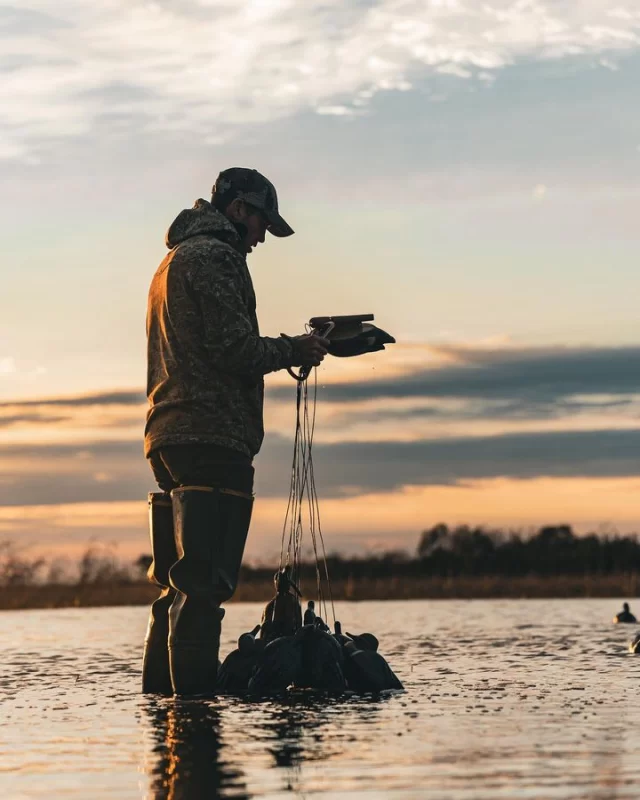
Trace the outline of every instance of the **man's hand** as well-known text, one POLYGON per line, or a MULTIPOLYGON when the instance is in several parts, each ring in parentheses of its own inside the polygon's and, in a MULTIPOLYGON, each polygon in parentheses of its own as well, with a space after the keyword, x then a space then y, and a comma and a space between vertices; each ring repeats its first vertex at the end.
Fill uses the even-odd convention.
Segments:
POLYGON ((294 358, 292 366, 302 366, 315 367, 319 366, 327 352, 330 341, 313 333, 291 337, 294 351, 294 358))

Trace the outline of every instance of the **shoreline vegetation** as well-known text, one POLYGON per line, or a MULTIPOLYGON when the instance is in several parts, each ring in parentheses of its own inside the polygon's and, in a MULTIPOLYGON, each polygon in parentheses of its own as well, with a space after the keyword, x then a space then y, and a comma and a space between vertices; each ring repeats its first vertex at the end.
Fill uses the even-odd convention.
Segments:
MULTIPOLYGON (((396 576, 388 578, 331 581, 334 601, 396 600, 501 599, 635 598, 640 587, 640 572, 608 575, 511 576, 469 576, 402 579, 396 576)), ((9 587, 0 587, 0 610, 16 610, 58 608, 78 608, 132 605, 149 605, 158 597, 159 589, 146 582, 138 581, 127 584, 51 584, 9 587)), ((240 583, 234 597, 230 602, 255 602, 266 603, 274 594, 272 580, 240 583)), ((315 597, 315 585, 308 583, 308 591, 302 591, 305 599, 315 597)))
MULTIPOLYGON (((334 554, 326 557, 333 599, 341 601, 430 599, 490 599, 611 597, 632 599, 640 595, 640 543, 637 534, 590 534, 577 536, 568 525, 546 526, 528 535, 517 532, 440 524, 423 532, 414 555, 396 550, 354 559, 334 554)), ((129 605, 148 605, 159 595, 159 589, 144 578, 152 557, 144 554, 129 564, 119 561, 112 551, 92 544, 76 565, 48 562, 43 558, 29 558, 11 542, 0 542, 0 610, 129 605)), ((231 602, 265 602, 273 595, 276 564, 267 566, 242 566, 237 592, 231 602)), ((316 565, 308 561, 300 565, 300 584, 305 600, 316 596, 316 565)))

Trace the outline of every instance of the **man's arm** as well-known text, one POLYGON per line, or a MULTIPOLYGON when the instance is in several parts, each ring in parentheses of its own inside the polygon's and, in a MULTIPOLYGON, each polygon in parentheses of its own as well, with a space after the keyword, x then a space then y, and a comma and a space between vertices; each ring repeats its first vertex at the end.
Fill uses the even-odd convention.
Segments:
POLYGON ((199 270, 194 277, 194 287, 201 309, 205 327, 205 344, 214 362, 226 372, 253 378, 288 367, 305 364, 318 365, 327 351, 328 342, 314 335, 298 337, 263 337, 256 334, 243 294, 242 278, 238 266, 230 255, 224 254, 211 270, 199 270))

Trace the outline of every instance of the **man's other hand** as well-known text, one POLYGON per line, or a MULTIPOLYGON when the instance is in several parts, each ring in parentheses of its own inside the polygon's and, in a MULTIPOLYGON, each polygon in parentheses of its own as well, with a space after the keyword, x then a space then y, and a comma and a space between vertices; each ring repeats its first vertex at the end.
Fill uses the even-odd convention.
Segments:
POLYGON ((319 366, 327 353, 330 342, 326 339, 313 333, 292 337, 294 348, 294 360, 291 366, 308 366, 315 367, 319 366))

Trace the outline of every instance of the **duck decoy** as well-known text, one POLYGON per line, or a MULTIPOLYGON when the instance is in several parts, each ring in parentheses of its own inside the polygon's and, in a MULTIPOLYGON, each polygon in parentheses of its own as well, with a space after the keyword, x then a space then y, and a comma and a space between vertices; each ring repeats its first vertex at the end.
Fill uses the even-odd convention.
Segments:
POLYGON ((251 694, 264 695, 283 692, 299 679, 302 666, 303 656, 302 627, 293 635, 283 636, 268 642, 260 654, 253 674, 248 685, 248 690, 251 694))
POLYGON ((623 610, 616 615, 613 620, 614 623, 635 623, 637 622, 636 618, 630 611, 629 605, 626 601, 623 605, 623 610))
POLYGON ((351 357, 386 349, 384 345, 395 343, 395 338, 385 331, 370 323, 374 320, 374 314, 362 314, 360 315, 350 315, 326 317, 315 317, 309 320, 309 324, 315 331, 325 336, 329 341, 328 353, 337 357, 351 357))
POLYGON ((381 654, 377 652, 378 646, 378 639, 372 634, 368 633, 357 635, 346 633, 353 640, 342 647, 345 655, 344 672, 349 688, 357 692, 378 692, 390 689, 403 689, 404 687, 381 654))
POLYGON ((241 694, 247 691, 249 682, 257 663, 260 654, 264 646, 264 642, 255 638, 261 626, 257 625, 251 632, 243 633, 238 640, 238 647, 228 654, 218 671, 217 682, 217 693, 222 694, 241 694))
POLYGON ((346 689, 346 683, 342 667, 344 659, 341 647, 334 637, 317 625, 309 625, 302 628, 298 634, 302 642, 302 666, 295 685, 301 688, 311 688, 316 690, 340 693, 346 689))
POLYGON ((302 614, 299 601, 300 591, 291 579, 289 566, 277 572, 274 577, 276 592, 275 596, 269 601, 264 609, 261 626, 261 638, 268 642, 284 636, 292 636, 302 625, 302 614))
POLYGON ((342 632, 342 627, 340 621, 336 620, 334 623, 334 633, 333 635, 335 639, 341 646, 352 640, 345 636, 342 632))
POLYGON ((316 619, 315 608, 315 603, 313 600, 309 600, 304 614, 303 621, 303 625, 313 624, 316 619))

